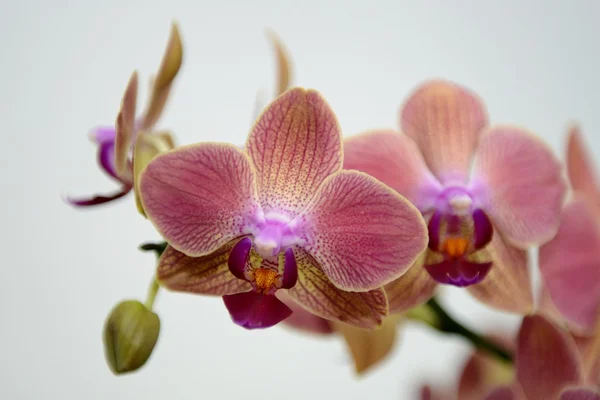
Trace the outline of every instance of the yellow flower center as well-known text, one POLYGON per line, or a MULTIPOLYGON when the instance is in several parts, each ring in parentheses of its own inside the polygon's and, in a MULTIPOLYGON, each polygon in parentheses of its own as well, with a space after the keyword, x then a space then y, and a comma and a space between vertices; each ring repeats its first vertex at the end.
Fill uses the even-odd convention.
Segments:
POLYGON ((254 272, 254 281, 256 286, 258 290, 266 294, 271 289, 276 286, 277 280, 279 278, 279 274, 275 270, 268 268, 257 268, 254 272))
POLYGON ((455 237, 453 238, 449 238, 443 243, 442 247, 442 251, 452 258, 457 258, 463 255, 466 251, 468 246, 468 242, 465 238, 459 237, 455 237))

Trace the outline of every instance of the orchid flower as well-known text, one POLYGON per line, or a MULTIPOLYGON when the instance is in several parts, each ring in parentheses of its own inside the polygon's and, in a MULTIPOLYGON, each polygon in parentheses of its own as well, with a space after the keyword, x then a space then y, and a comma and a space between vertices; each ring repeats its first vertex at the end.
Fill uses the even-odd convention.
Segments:
MULTIPOLYGON (((114 193, 106 195, 96 195, 89 198, 67 198, 70 204, 77 206, 90 206, 102 204, 121 198, 127 194, 134 188, 136 177, 154 155, 174 147, 173 139, 170 133, 166 131, 153 131, 154 127, 166 105, 172 84, 181 66, 183 53, 180 35, 177 26, 173 24, 168 44, 158 73, 151 86, 151 95, 145 113, 135 122, 138 80, 136 71, 132 74, 124 94, 115 127, 107 126, 98 127, 91 132, 90 138, 98 147, 98 162, 101 168, 111 177, 121 185, 121 189, 114 193), (136 166, 136 157, 138 161, 136 166)), ((136 202, 141 210, 138 196, 136 194, 136 202)))
POLYGON ((568 135, 567 171, 574 197, 563 209, 559 231, 554 239, 539 249, 539 263, 546 290, 553 304, 563 317, 567 318, 572 328, 584 333, 590 333, 599 322, 600 312, 600 181, 596 174, 591 160, 586 151, 578 128, 573 127, 568 135))
POLYGON ((328 104, 317 91, 295 88, 286 92, 269 105, 253 127, 243 150, 229 144, 203 143, 182 147, 160 155, 150 162, 140 176, 140 195, 146 215, 169 244, 159 261, 157 277, 161 284, 173 290, 221 296, 234 322, 248 329, 270 327, 290 316, 293 311, 275 296, 276 291, 285 291, 295 301, 315 315, 365 328, 375 328, 388 312, 387 298, 381 286, 401 276, 426 247, 426 226, 417 209, 399 194, 368 175, 354 171, 342 171, 342 139, 337 119, 328 104))
POLYGON ((575 342, 566 330, 562 329, 540 315, 526 316, 521 326, 517 341, 516 366, 516 378, 512 385, 496 388, 487 396, 485 400, 539 400, 543 399, 554 400, 600 400, 598 388, 586 381, 583 371, 582 361, 575 342))
POLYGON ((483 104, 473 93, 455 84, 443 81, 430 81, 418 88, 410 97, 399 114, 403 133, 387 130, 378 130, 349 138, 345 142, 344 168, 366 172, 396 190, 412 202, 428 220, 429 239, 428 250, 415 266, 411 280, 403 278, 387 287, 389 296, 400 296, 398 309, 402 310, 428 300, 438 283, 470 288, 475 296, 497 307, 520 312, 530 312, 533 305, 525 251, 529 246, 549 241, 557 231, 565 189, 560 164, 552 152, 537 138, 523 129, 509 126, 488 127, 488 120, 483 104))

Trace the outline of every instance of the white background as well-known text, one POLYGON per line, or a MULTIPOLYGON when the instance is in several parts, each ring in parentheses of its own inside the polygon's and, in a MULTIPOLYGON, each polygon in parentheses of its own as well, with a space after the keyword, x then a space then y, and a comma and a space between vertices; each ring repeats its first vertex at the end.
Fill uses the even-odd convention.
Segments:
MULTIPOLYGON (((100 333, 107 311, 122 298, 144 298, 155 258, 136 249, 140 242, 159 239, 152 227, 135 212, 132 196, 110 206, 84 211, 72 209, 61 200, 62 195, 109 191, 115 187, 95 166, 95 149, 85 138, 90 127, 114 122, 123 89, 132 70, 137 68, 144 79, 157 69, 173 18, 179 22, 185 46, 185 61, 168 110, 159 126, 173 129, 180 143, 213 140, 242 143, 249 128, 257 89, 274 90, 274 58, 263 31, 269 26, 279 33, 293 56, 296 84, 320 89, 335 110, 347 136, 372 127, 396 127, 398 108, 411 88, 425 79, 437 76, 454 80, 474 89, 486 100, 492 121, 524 124, 560 150, 568 121, 579 120, 597 156, 600 127, 600 67, 598 35, 599 3, 594 1, 273 1, 13 1, 3 0, 0 7, 0 116, 3 151, 0 160, 2 184, 1 210, 2 286, 0 293, 0 399, 326 399, 412 399, 423 381, 450 386, 459 374, 459 364, 470 348, 462 340, 442 337, 415 325, 401 331, 401 343, 387 362, 363 379, 356 379, 341 340, 300 336, 282 328, 250 333, 232 324, 219 299, 160 292, 156 306, 164 328, 149 364, 133 376, 114 377, 104 363, 100 333)), ((518 317, 496 317, 459 290, 447 290, 444 300, 459 318, 490 332, 518 326, 518 317)))

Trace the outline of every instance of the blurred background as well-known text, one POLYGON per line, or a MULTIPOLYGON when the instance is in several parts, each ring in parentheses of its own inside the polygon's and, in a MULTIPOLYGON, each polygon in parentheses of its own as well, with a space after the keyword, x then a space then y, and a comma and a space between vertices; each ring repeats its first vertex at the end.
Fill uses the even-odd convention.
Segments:
MULTIPOLYGON (((144 299, 155 262, 155 255, 138 251, 139 243, 160 239, 149 223, 136 213, 132 195, 105 207, 75 211, 61 197, 111 191, 115 186, 96 167, 95 148, 85 136, 93 126, 113 123, 125 85, 133 69, 138 69, 143 83, 157 70, 173 19, 178 21, 184 43, 184 64, 159 127, 172 129, 180 144, 206 140, 242 143, 249 130, 258 89, 268 101, 275 91, 275 58, 264 29, 271 28, 279 35, 292 57, 295 84, 320 90, 335 110, 346 136, 374 127, 396 127, 399 107, 413 87, 428 78, 441 77, 459 82, 477 92, 486 101, 492 122, 524 125, 548 141, 562 155, 567 123, 579 120, 593 153, 600 156, 600 108, 599 3, 595 1, 293 1, 148 1, 1 1, 0 117, 5 151, 0 160, 3 189, 1 213, 3 261, 0 300, 0 399, 262 399, 266 398, 305 399, 339 398, 415 399, 423 382, 452 387, 470 348, 462 339, 442 336, 417 325, 405 324, 393 355, 365 377, 357 378, 341 338, 308 337, 283 328, 249 332, 232 324, 220 299, 161 292, 155 306, 163 326, 155 352, 145 367, 131 375, 114 377, 105 364, 100 333, 106 316, 115 303, 125 298, 144 299)), ((446 289, 442 300, 457 318, 486 333, 516 329, 519 318, 490 311, 459 290, 446 289)), ((142 84, 139 101, 145 98, 148 87, 142 84)))

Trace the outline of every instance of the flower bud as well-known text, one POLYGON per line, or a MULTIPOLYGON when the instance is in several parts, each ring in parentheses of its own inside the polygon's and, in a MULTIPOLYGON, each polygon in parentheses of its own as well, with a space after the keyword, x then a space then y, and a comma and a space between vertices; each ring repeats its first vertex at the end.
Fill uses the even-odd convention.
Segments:
POLYGON ((150 356, 157 341, 160 329, 160 321, 158 316, 139 301, 131 300, 121 302, 112 310, 107 319, 104 327, 103 338, 107 363, 115 375, 134 371, 143 366, 150 356))

